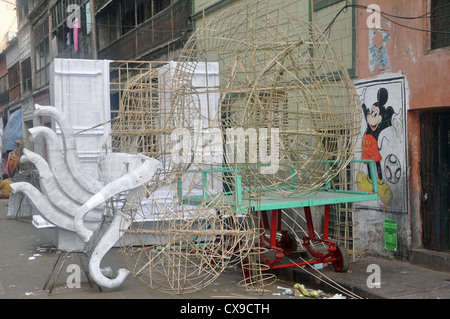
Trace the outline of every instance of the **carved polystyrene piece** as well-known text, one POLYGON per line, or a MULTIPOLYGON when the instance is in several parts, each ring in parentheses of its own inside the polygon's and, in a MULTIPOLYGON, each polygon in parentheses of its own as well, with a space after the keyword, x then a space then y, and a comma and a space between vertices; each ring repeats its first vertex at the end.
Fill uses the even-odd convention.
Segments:
MULTIPOLYGON (((138 188, 140 186, 144 185, 150 181, 156 170, 158 163, 158 161, 142 155, 129 155, 129 157, 134 157, 134 159, 142 163, 133 170, 113 181, 104 186, 99 192, 95 194, 75 212, 75 228, 82 239, 86 242, 91 238, 93 232, 84 227, 84 219, 87 213, 99 205, 103 204, 112 197, 120 193, 138 188)), ((113 153, 108 155, 109 157, 117 155, 113 153)))
POLYGON ((75 232, 75 227, 73 221, 73 217, 63 213, 62 211, 54 207, 48 199, 35 187, 29 183, 25 182, 18 182, 11 184, 12 193, 23 193, 30 201, 32 206, 48 221, 56 226, 69 231, 75 232))
MULTIPOLYGON (((29 128, 30 137, 33 141, 40 136, 44 138, 46 145, 48 164, 59 185, 61 190, 78 202, 83 203, 94 194, 83 186, 81 179, 76 178, 72 173, 66 161, 67 155, 67 150, 62 148, 59 142, 56 132, 47 127, 41 126, 39 127, 29 128)), ((83 174, 87 176, 89 174, 83 174)))
MULTIPOLYGON (((40 188, 43 193, 49 200, 54 207, 58 207, 63 212, 72 216, 74 211, 79 207, 80 203, 63 191, 48 164, 43 157, 24 148, 23 154, 20 160, 21 163, 30 162, 34 164, 38 171, 40 176, 40 188)), ((94 229, 98 227, 101 217, 102 210, 98 209, 94 210, 87 216, 86 221, 96 221, 95 226, 89 227, 94 229)), ((74 192, 70 193, 74 195, 74 192)))
POLYGON ((89 268, 92 278, 101 287, 114 288, 120 286, 130 273, 125 269, 119 269, 115 278, 108 278, 102 272, 100 264, 105 254, 115 245, 122 235, 120 228, 129 226, 131 220, 127 214, 123 214, 120 210, 112 209, 113 219, 109 221, 106 202, 116 195, 123 195, 125 200, 135 195, 141 187, 150 183, 160 162, 144 155, 136 154, 132 155, 112 153, 107 156, 108 160, 113 166, 126 168, 119 173, 103 169, 102 176, 107 177, 111 173, 111 178, 105 178, 105 182, 93 180, 91 176, 84 171, 79 161, 73 131, 69 123, 62 113, 53 107, 36 105, 35 116, 47 115, 59 123, 63 135, 63 147, 59 142, 58 137, 54 131, 46 127, 37 127, 29 129, 32 142, 40 135, 45 141, 47 146, 47 154, 48 162, 41 156, 25 148, 20 162, 29 162, 34 164, 39 173, 41 191, 29 183, 25 182, 19 182, 11 184, 12 192, 23 193, 43 218, 60 229, 77 234, 83 241, 83 249, 89 257, 89 268))
POLYGON ((95 193, 103 187, 102 183, 89 175, 90 174, 83 174, 84 170, 79 160, 76 144, 74 131, 70 123, 63 113, 54 107, 50 106, 43 106, 35 103, 35 109, 34 116, 50 116, 57 122, 61 130, 63 138, 65 153, 65 158, 68 167, 72 174, 79 183, 84 186, 85 189, 93 193, 95 193))

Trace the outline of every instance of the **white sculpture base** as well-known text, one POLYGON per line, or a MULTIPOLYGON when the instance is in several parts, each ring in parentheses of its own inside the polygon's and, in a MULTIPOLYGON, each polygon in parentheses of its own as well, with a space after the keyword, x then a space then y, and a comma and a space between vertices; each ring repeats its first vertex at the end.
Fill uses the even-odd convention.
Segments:
MULTIPOLYGON (((46 237, 51 238, 53 240, 52 244, 59 250, 69 251, 78 250, 82 250, 86 245, 76 233, 65 230, 49 223, 39 215, 34 215, 32 221, 33 226, 45 232, 46 237)), ((129 245, 132 243, 142 244, 134 234, 130 237, 126 237, 119 240, 113 245, 114 249, 120 247, 122 243, 129 245)), ((143 239, 143 245, 153 245, 158 243, 162 238, 156 238, 154 235, 148 234, 143 239)), ((153 221, 147 221, 141 226, 145 229, 154 229, 153 221)))
POLYGON ((33 226, 45 232, 47 236, 53 240, 53 245, 59 250, 66 251, 81 250, 85 247, 85 243, 81 239, 76 233, 69 231, 63 229, 52 224, 48 222, 39 215, 34 215, 32 221, 33 226))
POLYGON ((59 250, 68 251, 79 250, 83 250, 86 245, 78 235, 74 232, 68 231, 64 229, 55 226, 54 231, 54 243, 57 249, 59 250))

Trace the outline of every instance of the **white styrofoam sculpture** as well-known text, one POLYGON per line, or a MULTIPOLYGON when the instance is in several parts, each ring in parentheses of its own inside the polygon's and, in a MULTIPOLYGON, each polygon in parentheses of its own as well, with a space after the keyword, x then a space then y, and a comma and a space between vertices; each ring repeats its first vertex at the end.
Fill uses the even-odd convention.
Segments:
POLYGON ((39 172, 41 190, 26 182, 18 182, 11 185, 12 191, 16 193, 20 192, 27 196, 31 203, 44 219, 59 228, 77 235, 84 244, 83 248, 89 256, 89 270, 92 278, 100 287, 113 288, 120 286, 129 274, 127 269, 119 269, 115 278, 108 278, 101 272, 100 263, 104 256, 119 239, 121 235, 120 228, 126 228, 131 222, 130 216, 115 209, 111 222, 104 231, 105 203, 114 196, 121 194, 130 199, 139 190, 141 186, 149 183, 156 171, 159 161, 143 155, 135 155, 119 153, 108 153, 103 160, 105 165, 99 164, 104 178, 104 182, 96 180, 84 171, 78 159, 74 133, 69 122, 60 111, 53 107, 36 105, 35 116, 49 116, 57 122, 61 129, 64 144, 61 148, 56 132, 46 127, 37 127, 29 129, 32 141, 38 136, 44 137, 47 147, 47 154, 48 162, 41 156, 25 148, 20 162, 32 162, 39 172), (121 172, 108 172, 108 167, 122 167, 121 172), (93 240, 93 233, 101 236, 99 240, 93 240))

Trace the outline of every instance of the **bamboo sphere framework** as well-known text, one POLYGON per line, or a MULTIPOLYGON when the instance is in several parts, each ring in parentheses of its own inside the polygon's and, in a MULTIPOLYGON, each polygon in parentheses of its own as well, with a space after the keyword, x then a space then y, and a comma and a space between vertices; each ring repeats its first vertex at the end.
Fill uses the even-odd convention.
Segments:
POLYGON ((196 62, 215 62, 219 64, 220 87, 205 87, 205 91, 211 93, 220 92, 219 109, 214 120, 209 122, 210 126, 220 126, 224 137, 225 166, 238 167, 243 172, 245 188, 253 191, 284 188, 284 196, 295 196, 296 192, 313 190, 326 184, 345 168, 353 157, 360 128, 361 112, 357 93, 345 67, 328 39, 315 25, 301 21, 296 13, 288 12, 269 1, 255 1, 235 6, 206 21, 195 32, 182 51, 175 77, 185 80, 192 74, 191 69, 196 62), (242 128, 244 142, 230 139, 226 132, 235 132, 242 128))
MULTIPOLYGON (((258 256, 265 251, 263 247, 258 247, 259 221, 249 214, 237 213, 226 194, 237 190, 238 181, 233 173, 239 171, 243 188, 249 200, 257 203, 267 191, 282 197, 294 196, 300 192, 312 192, 328 183, 347 166, 353 157, 360 128, 361 111, 356 90, 343 64, 327 38, 313 24, 303 22, 293 12, 288 12, 269 1, 254 1, 237 5, 223 11, 197 28, 182 50, 174 72, 161 77, 161 70, 152 70, 131 80, 125 90, 117 123, 112 126, 112 149, 128 152, 139 152, 161 160, 162 165, 153 184, 145 187, 128 211, 134 222, 131 228, 122 230, 124 234, 123 250, 125 258, 133 274, 151 287, 178 294, 196 291, 211 283, 233 260, 241 263, 252 272, 243 286, 263 292, 266 282, 258 256), (201 135, 213 131, 219 134, 220 163, 212 152, 203 152, 202 162, 174 162, 173 146, 181 141, 170 138, 175 129, 185 129, 194 136, 199 122, 201 135), (201 87, 193 88, 192 83, 197 80, 195 70, 200 65, 204 66, 204 81, 201 87), (199 198, 199 193, 205 199, 190 205, 189 198, 199 198), (215 76, 219 77, 218 83, 208 82, 215 76), (216 65, 219 70, 218 74, 210 72, 216 65), (199 170, 196 174, 188 174, 187 170, 199 170), (205 178, 200 170, 208 170, 205 178), (200 95, 208 97, 200 102, 200 95), (211 102, 217 98, 217 107, 211 102)), ((198 150, 204 151, 203 139, 194 140, 188 147, 191 160, 198 150)))
MULTIPOLYGON (((229 266, 240 262, 244 251, 254 246, 258 234, 258 227, 252 224, 252 219, 240 216, 232 210, 228 202, 222 194, 223 188, 220 179, 208 180, 208 187, 204 190, 203 185, 204 180, 201 174, 183 174, 189 169, 198 169, 208 167, 209 163, 195 163, 174 160, 172 150, 178 142, 171 134, 181 128, 191 132, 196 129, 196 125, 203 120, 199 103, 198 93, 191 82, 174 81, 170 68, 160 67, 136 74, 127 81, 123 91, 118 116, 112 125, 110 137, 103 150, 103 157, 110 152, 144 154, 159 160, 160 164, 152 182, 142 186, 132 199, 125 203, 118 202, 110 205, 112 209, 124 209, 124 213, 133 221, 131 226, 122 228, 121 246, 125 262, 133 275, 147 286, 172 294, 192 293, 207 286, 229 266), (200 195, 206 199, 190 203, 191 198, 198 199, 200 195)), ((198 147, 200 141, 194 138, 190 148, 193 153, 198 147)), ((121 169, 111 168, 119 174, 121 169)))

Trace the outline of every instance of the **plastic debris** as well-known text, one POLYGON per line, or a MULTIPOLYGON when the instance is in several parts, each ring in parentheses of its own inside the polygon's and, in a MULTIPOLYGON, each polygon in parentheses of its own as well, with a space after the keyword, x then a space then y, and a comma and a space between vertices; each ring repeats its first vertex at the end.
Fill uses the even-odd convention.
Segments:
POLYGON ((317 298, 321 296, 322 296, 323 292, 319 290, 315 290, 304 288, 306 287, 302 284, 295 284, 294 287, 296 289, 301 293, 301 296, 313 298, 317 298))
POLYGON ((313 267, 314 268, 317 270, 319 270, 323 269, 323 264, 314 264, 313 267))
POLYGON ((285 295, 293 296, 294 295, 294 291, 292 289, 279 286, 277 286, 277 289, 284 290, 282 294, 285 295))

